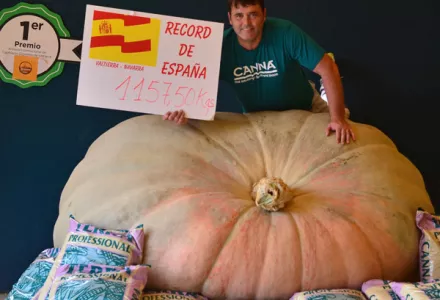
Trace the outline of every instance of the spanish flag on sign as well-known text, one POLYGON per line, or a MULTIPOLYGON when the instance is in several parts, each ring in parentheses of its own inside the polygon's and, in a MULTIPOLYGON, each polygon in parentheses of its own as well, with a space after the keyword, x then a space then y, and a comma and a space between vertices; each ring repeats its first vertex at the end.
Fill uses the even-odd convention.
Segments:
POLYGON ((90 58, 146 66, 156 66, 160 32, 160 20, 151 18, 98 11, 94 11, 90 49, 90 58))

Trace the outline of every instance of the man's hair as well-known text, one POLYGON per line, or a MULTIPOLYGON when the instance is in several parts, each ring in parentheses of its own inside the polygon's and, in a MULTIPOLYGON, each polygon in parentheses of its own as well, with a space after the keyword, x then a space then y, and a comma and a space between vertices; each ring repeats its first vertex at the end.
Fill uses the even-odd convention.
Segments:
POLYGON ((233 4, 236 7, 240 6, 239 5, 243 6, 254 5, 260 5, 263 10, 264 10, 265 6, 264 4, 264 0, 228 0, 228 11, 231 12, 233 4))

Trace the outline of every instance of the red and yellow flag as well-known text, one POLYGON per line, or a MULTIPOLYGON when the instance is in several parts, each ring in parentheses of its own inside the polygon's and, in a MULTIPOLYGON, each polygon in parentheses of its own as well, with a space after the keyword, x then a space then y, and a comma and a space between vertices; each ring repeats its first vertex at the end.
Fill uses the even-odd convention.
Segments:
POLYGON ((108 12, 94 11, 90 49, 90 58, 146 66, 156 66, 158 51, 160 32, 160 20, 146 17, 134 16, 108 12))

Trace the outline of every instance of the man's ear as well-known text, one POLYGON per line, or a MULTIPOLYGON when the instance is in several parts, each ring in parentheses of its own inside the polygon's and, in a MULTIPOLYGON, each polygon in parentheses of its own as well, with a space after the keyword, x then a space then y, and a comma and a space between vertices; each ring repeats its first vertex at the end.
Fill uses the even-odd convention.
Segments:
POLYGON ((266 8, 264 8, 264 18, 266 21, 267 12, 266 8))
POLYGON ((232 13, 228 12, 228 17, 230 25, 232 25, 231 18, 231 14, 232 13))

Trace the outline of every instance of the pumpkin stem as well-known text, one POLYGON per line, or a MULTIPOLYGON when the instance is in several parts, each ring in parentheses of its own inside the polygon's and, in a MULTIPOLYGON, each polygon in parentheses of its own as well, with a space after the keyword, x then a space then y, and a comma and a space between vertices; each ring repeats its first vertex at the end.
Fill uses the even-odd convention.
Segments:
POLYGON ((286 202, 288 202, 292 197, 290 188, 279 178, 263 178, 257 183, 253 186, 252 196, 257 206, 267 211, 275 212, 283 208, 286 202))

